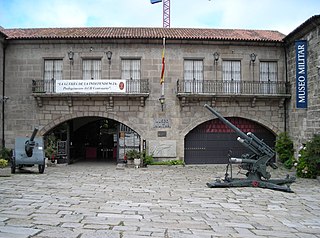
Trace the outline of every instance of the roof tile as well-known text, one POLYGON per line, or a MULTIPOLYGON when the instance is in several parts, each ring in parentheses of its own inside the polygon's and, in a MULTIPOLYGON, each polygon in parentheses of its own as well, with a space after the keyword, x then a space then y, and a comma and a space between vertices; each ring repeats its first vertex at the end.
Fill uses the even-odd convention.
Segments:
POLYGON ((127 27, 85 27, 81 28, 42 28, 20 29, 2 29, 2 32, 7 35, 7 39, 57 39, 90 38, 121 39, 125 38, 132 39, 161 39, 164 37, 170 39, 183 39, 206 40, 220 40, 261 41, 282 42, 285 35, 277 31, 263 30, 224 29, 211 29, 189 28, 149 28, 127 27))

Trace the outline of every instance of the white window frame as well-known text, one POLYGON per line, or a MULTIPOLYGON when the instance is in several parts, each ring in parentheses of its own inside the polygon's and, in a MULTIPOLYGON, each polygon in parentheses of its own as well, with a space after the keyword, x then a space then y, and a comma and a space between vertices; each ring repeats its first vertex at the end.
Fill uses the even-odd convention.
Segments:
POLYGON ((127 82, 127 92, 135 93, 139 93, 140 91, 141 68, 141 59, 139 58, 123 58, 125 59, 121 59, 121 79, 125 79, 127 82))
POLYGON ((260 91, 261 89, 260 93, 265 94, 276 94, 277 92, 277 87, 276 83, 278 82, 278 62, 276 61, 260 61, 260 86, 261 84, 260 91))
POLYGON ((63 78, 63 60, 61 59, 44 59, 44 91, 49 92, 53 92, 54 90, 55 80, 62 80, 63 78))
POLYGON ((223 60, 222 64, 223 84, 223 92, 229 94, 237 94, 241 92, 241 60, 223 60))
POLYGON ((184 59, 184 92, 196 93, 200 93, 203 92, 204 73, 203 66, 204 68, 203 59, 184 59))
POLYGON ((82 72, 83 80, 100 80, 101 78, 101 59, 83 59, 82 62, 82 72))

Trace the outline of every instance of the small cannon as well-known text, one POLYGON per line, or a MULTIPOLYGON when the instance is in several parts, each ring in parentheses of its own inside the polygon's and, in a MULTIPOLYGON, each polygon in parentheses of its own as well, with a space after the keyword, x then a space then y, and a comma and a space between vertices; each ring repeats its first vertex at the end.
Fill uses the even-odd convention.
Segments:
POLYGON ((20 169, 25 166, 29 166, 38 165, 39 171, 39 173, 43 173, 45 168, 44 142, 42 137, 36 137, 37 131, 38 133, 38 128, 35 128, 30 138, 29 139, 25 137, 17 137, 15 140, 15 147, 13 151, 13 155, 11 161, 11 173, 15 173, 17 167, 20 169))
POLYGON ((295 177, 289 177, 289 175, 284 179, 271 179, 271 174, 267 170, 267 165, 274 169, 278 166, 272 162, 272 159, 275 155, 275 151, 266 144, 252 133, 250 131, 246 134, 244 133, 238 128, 223 117, 216 111, 211 107, 206 104, 204 106, 216 116, 227 126, 231 129, 236 132, 239 137, 237 139, 241 144, 251 150, 252 154, 244 154, 239 158, 232 158, 230 155, 229 162, 226 169, 225 178, 222 180, 219 179, 213 182, 207 184, 207 186, 211 188, 222 187, 258 187, 265 188, 287 192, 294 192, 290 189, 289 185, 295 181, 295 177), (239 168, 249 171, 246 174, 246 178, 232 178, 232 164, 235 163, 239 164, 239 168), (230 169, 230 177, 229 174, 229 167, 230 169))

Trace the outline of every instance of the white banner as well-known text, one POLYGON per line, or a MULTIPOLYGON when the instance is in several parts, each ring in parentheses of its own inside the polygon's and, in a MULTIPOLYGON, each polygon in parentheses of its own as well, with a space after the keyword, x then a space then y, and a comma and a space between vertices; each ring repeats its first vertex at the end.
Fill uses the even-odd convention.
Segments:
POLYGON ((55 92, 58 93, 126 93, 126 80, 56 80, 55 85, 55 92))

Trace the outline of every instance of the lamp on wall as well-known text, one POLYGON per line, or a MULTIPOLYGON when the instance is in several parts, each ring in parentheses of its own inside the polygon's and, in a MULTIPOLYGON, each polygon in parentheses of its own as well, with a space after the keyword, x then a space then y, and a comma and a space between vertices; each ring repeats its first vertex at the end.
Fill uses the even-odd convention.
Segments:
POLYGON ((159 99, 161 106, 162 112, 164 108, 165 99, 164 95, 161 95, 161 97, 159 99))
POLYGON ((107 51, 106 53, 108 61, 109 61, 109 78, 110 80, 110 72, 111 68, 110 67, 111 67, 111 63, 112 53, 111 51, 107 51))
POLYGON ((74 62, 74 53, 71 49, 68 53, 68 57, 70 62, 70 70, 69 68, 70 74, 70 79, 71 81, 72 72, 71 74, 72 69, 71 65, 72 66, 74 62))
POLYGON ((256 55, 257 56, 255 53, 251 53, 250 56, 251 62, 254 63, 256 59, 256 55))
POLYGON ((320 76, 320 65, 318 65, 317 68, 318 76, 320 76))
POLYGON ((68 57, 70 61, 73 61, 74 57, 74 53, 71 49, 68 53, 68 57))
POLYGON ((106 53, 108 61, 109 61, 109 64, 111 64, 112 52, 111 51, 107 51, 106 53))
POLYGON ((214 52, 213 54, 215 62, 217 62, 219 59, 219 53, 218 52, 214 52))

